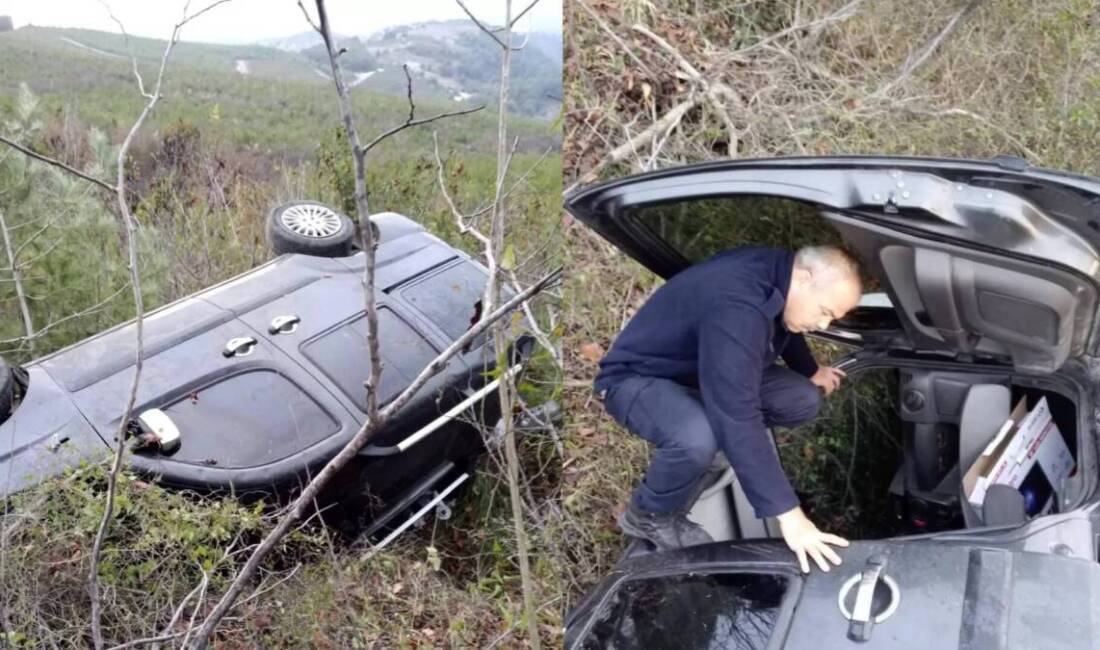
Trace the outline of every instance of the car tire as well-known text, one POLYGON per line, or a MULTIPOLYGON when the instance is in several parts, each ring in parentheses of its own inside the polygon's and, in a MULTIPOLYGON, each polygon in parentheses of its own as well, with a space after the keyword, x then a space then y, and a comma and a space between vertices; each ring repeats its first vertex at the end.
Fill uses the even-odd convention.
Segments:
POLYGON ((350 255, 355 236, 354 225, 348 217, 323 204, 309 201, 292 201, 274 208, 269 215, 267 223, 267 235, 269 244, 276 254, 292 253, 324 257, 340 257, 350 255))
POLYGON ((11 414, 14 400, 14 391, 15 381, 13 371, 1 357, 0 360, 0 423, 5 422, 11 414))

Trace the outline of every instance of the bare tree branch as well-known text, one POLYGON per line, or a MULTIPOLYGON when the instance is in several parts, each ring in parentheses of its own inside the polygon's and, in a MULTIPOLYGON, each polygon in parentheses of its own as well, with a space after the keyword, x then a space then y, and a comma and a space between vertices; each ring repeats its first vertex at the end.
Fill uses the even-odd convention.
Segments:
POLYGON ((309 23, 316 28, 325 43, 342 118, 351 148, 355 170, 355 196, 358 219, 357 238, 365 257, 363 284, 370 370, 370 377, 366 383, 367 399, 366 422, 353 437, 302 490, 288 511, 252 553, 214 608, 206 618, 190 645, 195 648, 203 648, 219 622, 234 605, 245 585, 254 575, 263 559, 278 543, 312 503, 316 496, 340 469, 345 466, 377 431, 383 428, 393 413, 402 407, 428 380, 442 369, 449 358, 461 350, 472 337, 471 332, 482 331, 489 325, 479 323, 429 364, 409 386, 383 409, 379 409, 377 390, 382 368, 378 336, 378 324, 374 274, 376 254, 376 243, 369 219, 370 213, 366 180, 366 154, 372 147, 400 130, 453 115, 469 113, 480 108, 444 114, 422 120, 415 120, 415 107, 412 101, 411 79, 406 68, 410 109, 409 118, 402 124, 380 135, 363 148, 356 125, 348 90, 338 58, 324 0, 315 0, 318 20, 314 23, 303 3, 299 0, 299 6, 309 23))
POLYGON ((62 162, 36 152, 0 134, 0 142, 9 146, 29 157, 59 168, 69 173, 92 183, 109 192, 115 193, 116 189, 114 185, 93 177, 62 162))
MULTIPOLYGON (((500 47, 504 48, 509 47, 496 35, 495 30, 489 28, 478 19, 466 6, 462 0, 455 0, 460 7, 477 27, 491 37, 500 47)), ((511 25, 509 21, 509 28, 511 25)))
POLYGON ((360 155, 364 156, 375 146, 385 139, 405 129, 450 117, 473 113, 485 109, 483 105, 457 111, 446 112, 419 120, 415 119, 415 108, 413 96, 412 80, 407 63, 403 67, 407 82, 407 98, 409 106, 409 115, 405 122, 378 135, 363 148, 360 155))
POLYGON ((649 78, 656 79, 657 77, 649 67, 644 63, 638 57, 632 50, 606 23, 594 10, 590 8, 585 0, 575 0, 578 5, 593 19, 605 34, 618 44, 625 54, 635 62, 649 78))
MULTIPOLYGON (((512 41, 512 1, 505 0, 505 13, 503 41, 487 29, 466 9, 461 0, 455 0, 480 28, 494 38, 501 47, 501 61, 498 106, 497 167, 489 240, 486 252, 490 273, 484 303, 490 312, 500 298, 503 280, 499 273, 497 260, 502 259, 505 252, 505 228, 506 202, 504 186, 511 161, 518 143, 518 138, 508 148, 507 113, 511 69, 512 41)), ((536 650, 540 647, 537 613, 534 603, 534 587, 531 575, 528 546, 519 481, 519 462, 514 430, 513 407, 515 392, 514 376, 506 372, 502 376, 498 391, 506 461, 506 468, 523 595, 525 617, 528 628, 528 643, 536 650)), ((493 325, 494 348, 498 358, 507 356, 509 348, 502 324, 493 325)))
MULTIPOLYGON (((468 217, 464 216, 457 207, 446 186, 444 174, 444 164, 439 151, 437 134, 433 132, 434 153, 437 166, 437 176, 441 192, 453 215, 460 233, 472 236, 487 250, 491 253, 491 240, 473 226, 468 223, 468 219, 474 217, 477 213, 468 217)), ((557 365, 561 367, 560 355, 550 339, 539 327, 529 303, 525 301, 521 306, 527 318, 532 333, 538 341, 549 353, 557 365)), ((545 158, 552 149, 548 148, 544 153, 509 189, 503 196, 507 195, 526 179, 545 158)), ((513 290, 518 292, 522 290, 514 269, 508 269, 508 273, 513 290)), ((494 206, 492 204, 480 212, 491 210, 494 206)))
POLYGON ((34 343, 33 339, 34 327, 22 281, 22 267, 13 248, 6 220, 2 210, 0 210, 0 237, 2 237, 5 250, 10 266, 10 271, 23 322, 26 339, 32 353, 34 352, 34 343))
POLYGON ((433 132, 434 153, 437 165, 437 176, 441 192, 446 202, 454 215, 458 229, 460 234, 467 234, 473 237, 484 246, 490 246, 490 240, 483 234, 471 225, 467 223, 466 218, 459 210, 454 202, 447 189, 444 174, 444 167, 439 150, 437 134, 433 132))
POLYGON ((964 18, 970 14, 983 0, 973 0, 960 10, 954 13, 941 30, 908 57, 895 77, 872 94, 871 97, 881 97, 887 95, 895 88, 906 81, 914 71, 926 62, 939 47, 947 37, 953 33, 964 18))
MULTIPOLYGON (((654 134, 664 132, 674 127, 687 113, 698 105, 698 99, 690 95, 688 99, 673 107, 654 123, 625 142, 616 147, 586 173, 579 182, 593 182, 597 177, 597 173, 606 166, 623 161, 640 147, 651 141, 654 134)), ((579 183, 575 183, 565 190, 570 192, 579 183)))
MULTIPOLYGON (((68 315, 60 319, 51 322, 35 331, 29 338, 34 339, 40 338, 50 331, 51 329, 71 320, 89 315, 101 309, 107 304, 116 298, 129 288, 128 283, 103 300, 88 308, 79 312, 68 315)), ((24 341, 27 337, 19 337, 8 339, 0 339, 0 345, 5 345, 24 341)))
POLYGON ((538 4, 540 0, 533 0, 531 3, 517 14, 509 23, 509 27, 514 27, 515 24, 525 15, 538 4))
POLYGON ((126 432, 135 404, 143 366, 144 348, 144 308, 138 267, 137 224, 130 211, 126 195, 125 174, 125 161, 134 138, 160 99, 167 62, 184 26, 191 20, 230 0, 217 0, 194 14, 188 15, 190 2, 185 3, 181 20, 175 25, 163 52, 153 93, 142 92, 147 101, 136 121, 132 125, 119 150, 117 160, 117 182, 114 188, 121 221, 121 229, 127 252, 129 274, 135 309, 135 332, 136 340, 134 374, 128 399, 117 430, 115 452, 108 478, 106 505, 93 544, 88 575, 88 590, 91 601, 93 642, 97 650, 101 650, 104 645, 102 626, 102 607, 99 596, 99 560, 113 514, 118 473, 121 469, 126 441, 126 432))

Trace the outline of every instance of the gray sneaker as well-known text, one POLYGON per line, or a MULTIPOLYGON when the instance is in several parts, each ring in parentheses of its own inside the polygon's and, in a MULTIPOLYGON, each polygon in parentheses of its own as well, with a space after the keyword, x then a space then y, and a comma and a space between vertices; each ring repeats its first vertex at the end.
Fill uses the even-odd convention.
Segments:
POLYGON ((642 510, 631 503, 618 518, 618 525, 626 535, 649 541, 659 550, 669 550, 714 542, 711 536, 699 525, 690 521, 682 511, 666 513, 650 512, 642 510))

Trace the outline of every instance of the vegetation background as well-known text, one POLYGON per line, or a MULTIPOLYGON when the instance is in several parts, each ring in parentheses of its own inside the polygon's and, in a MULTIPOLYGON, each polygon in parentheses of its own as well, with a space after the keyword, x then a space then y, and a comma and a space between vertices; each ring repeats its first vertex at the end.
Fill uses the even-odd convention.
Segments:
MULTIPOLYGON (((294 57, 270 48, 183 43, 172 53, 164 98, 132 149, 126 172, 141 236, 140 267, 147 309, 153 309, 269 260, 263 226, 269 209, 289 199, 308 198, 339 206, 354 216, 352 166, 333 87, 294 57), (253 63, 251 76, 234 73, 232 61, 246 56, 253 63)), ((504 470, 488 458, 453 518, 445 523, 431 520, 370 560, 321 526, 303 526, 264 564, 262 594, 239 605, 219 628, 218 648, 482 647, 513 644, 522 606, 504 470)), ((35 335, 27 338, 8 261, 0 248, 0 356, 22 364, 132 317, 125 265, 109 195, 4 146, 0 150, 0 205, 16 249, 35 335)), ((153 635, 207 572, 210 596, 221 593, 243 556, 224 552, 257 541, 273 524, 270 511, 168 491, 130 476, 119 485, 117 516, 102 563, 107 638, 129 640, 153 635)), ((117 147, 142 105, 127 59, 73 46, 66 38, 109 52, 129 52, 120 35, 29 26, 0 34, 0 131, 38 151, 98 177, 113 178, 117 147)), ((105 466, 89 466, 13 498, 4 517, 0 588, 13 647, 85 646, 89 613, 85 562, 102 510, 105 466)), ((460 235, 438 184, 431 129, 437 130, 450 194, 469 213, 492 200, 496 169, 496 107, 478 113, 403 132, 371 151, 369 181, 373 209, 407 214, 444 239, 478 257, 478 243, 460 235)), ((509 235, 521 281, 529 281, 560 260, 561 122, 538 114, 511 119, 511 134, 520 138, 510 175, 530 174, 511 196, 509 235)), ((556 643, 561 622, 555 539, 561 458, 551 437, 524 438, 521 450, 530 515, 541 524, 530 533, 544 642, 556 643)), ((370 137, 407 119, 403 85, 397 95, 356 88, 352 94, 361 133, 370 137)), ((543 354, 521 388, 530 405, 557 397, 561 373, 543 354)), ((131 39, 146 80, 153 78, 164 41, 131 39)), ((417 118, 456 109, 449 97, 416 95, 417 118)), ((548 296, 535 309, 544 331, 553 333, 557 304, 548 296)), ((493 52, 483 52, 483 69, 499 66, 493 52)))
MULTIPOLYGON (((930 0, 620 0, 572 0, 565 11, 565 187, 635 172, 718 158, 867 153, 988 158, 1001 153, 1020 156, 1036 165, 1098 175, 1100 166, 1100 6, 1088 0, 992 0, 981 2, 930 0)), ((624 324, 660 281, 572 217, 566 216, 566 380, 567 441, 563 491, 572 560, 565 566, 567 608, 611 567, 626 544, 614 522, 646 464, 647 445, 618 427, 592 397, 590 387, 600 358, 624 324)), ((777 432, 781 458, 818 524, 854 537, 874 537, 889 529, 884 497, 899 454, 891 377, 882 374, 851 381, 829 399, 821 417, 801 429, 777 432)), ((790 247, 834 236, 817 218, 747 210, 728 222, 744 241, 790 247)), ((844 351, 818 345, 819 357, 829 359, 844 351)))

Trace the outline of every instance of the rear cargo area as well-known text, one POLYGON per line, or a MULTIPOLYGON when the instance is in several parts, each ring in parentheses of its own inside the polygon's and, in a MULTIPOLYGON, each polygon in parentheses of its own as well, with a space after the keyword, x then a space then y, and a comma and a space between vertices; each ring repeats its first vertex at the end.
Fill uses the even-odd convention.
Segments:
MULTIPOLYGON (((1005 418, 989 398, 990 392, 1004 394, 1013 406, 1022 402, 1030 411, 1044 398, 1057 433, 1076 462, 1079 456, 1081 421, 1078 405, 1083 398, 1074 382, 1058 377, 1019 376, 1008 370, 969 371, 950 366, 929 364, 897 367, 869 367, 852 371, 842 388, 826 399, 818 418, 797 428, 773 430, 777 451, 805 509, 818 526, 851 539, 876 539, 985 526, 980 507, 968 512, 962 478, 977 455, 987 447, 1005 418)), ((775 522, 756 520, 730 471, 721 476, 714 473, 691 516, 724 540, 779 535, 775 522)), ((1087 482, 1079 462, 1074 472, 1050 500, 1043 514, 1062 511, 1087 482)), ((1019 524, 1033 516, 1025 513, 1019 524)), ((990 525, 1005 522, 995 518, 990 525)))

